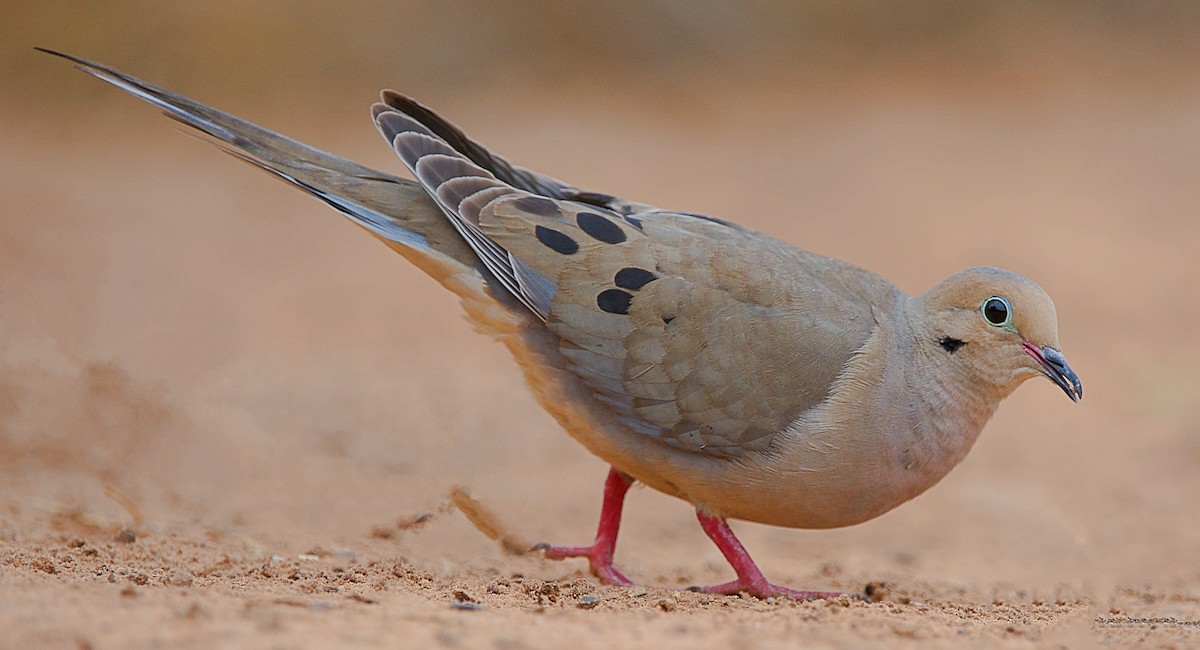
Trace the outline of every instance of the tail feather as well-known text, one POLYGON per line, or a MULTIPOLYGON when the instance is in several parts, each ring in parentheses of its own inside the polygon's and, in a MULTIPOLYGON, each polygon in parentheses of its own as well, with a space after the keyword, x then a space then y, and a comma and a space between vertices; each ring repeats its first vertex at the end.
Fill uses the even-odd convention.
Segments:
POLYGON ((200 138, 221 150, 315 196, 437 277, 453 271, 474 271, 490 276, 472 250, 453 228, 435 203, 417 183, 360 165, 344 158, 322 151, 247 121, 101 64, 49 49, 36 48, 40 51, 72 61, 80 70, 116 86, 164 110, 168 116, 213 138, 216 142, 200 138), (449 266, 434 274, 431 266, 449 266))

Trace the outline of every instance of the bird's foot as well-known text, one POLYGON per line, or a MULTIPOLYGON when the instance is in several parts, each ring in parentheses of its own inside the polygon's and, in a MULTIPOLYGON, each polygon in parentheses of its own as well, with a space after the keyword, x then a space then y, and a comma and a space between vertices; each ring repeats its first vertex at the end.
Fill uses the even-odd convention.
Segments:
POLYGON ((702 528, 718 547, 734 569, 739 579, 727 583, 706 587, 691 587, 692 591, 730 595, 744 592, 752 596, 764 599, 776 596, 780 596, 803 601, 838 598, 844 596, 854 599, 870 601, 864 594, 854 593, 810 591, 802 591, 771 584, 760 571, 724 519, 704 512, 698 509, 697 516, 702 528))
POLYGON ((591 573, 604 583, 609 585, 629 587, 635 584, 614 567, 613 562, 612 549, 603 544, 598 543, 588 546, 560 546, 540 543, 533 546, 531 550, 541 550, 545 558, 555 560, 577 557, 584 557, 589 560, 591 573))
POLYGON ((762 599, 773 597, 784 597, 800 601, 807 601, 839 598, 844 596, 851 599, 864 600, 870 600, 863 594, 848 592, 807 591, 797 590, 765 582, 747 582, 740 580, 704 587, 690 587, 688 591, 728 595, 743 593, 762 599))
POLYGON ((604 498, 596 537, 593 544, 588 546, 560 546, 541 543, 534 545, 531 550, 543 552, 545 558, 556 560, 577 557, 585 557, 589 560, 591 573, 607 585, 631 587, 635 584, 612 565, 624 498, 633 481, 631 477, 612 467, 605 482, 604 498))

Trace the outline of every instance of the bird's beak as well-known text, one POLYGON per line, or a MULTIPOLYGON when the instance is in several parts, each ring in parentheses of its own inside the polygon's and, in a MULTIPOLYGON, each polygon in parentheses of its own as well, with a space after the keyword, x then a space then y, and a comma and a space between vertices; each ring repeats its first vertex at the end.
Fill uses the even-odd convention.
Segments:
POLYGON ((1082 398, 1083 392, 1081 383, 1074 371, 1069 366, 1061 352, 1051 347, 1039 347, 1026 341, 1022 343, 1026 352, 1036 360, 1045 374, 1067 394, 1073 401, 1077 402, 1082 398))

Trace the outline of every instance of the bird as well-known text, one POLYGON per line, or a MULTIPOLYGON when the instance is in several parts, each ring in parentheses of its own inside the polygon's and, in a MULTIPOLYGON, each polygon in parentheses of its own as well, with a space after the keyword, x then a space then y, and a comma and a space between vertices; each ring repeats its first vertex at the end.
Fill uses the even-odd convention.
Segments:
POLYGON ((1055 305, 1043 288, 1016 273, 982 266, 954 273, 922 294, 908 295, 872 271, 800 248, 728 220, 666 209, 580 188, 507 161, 416 100, 388 89, 371 108, 373 123, 414 179, 364 167, 101 64, 57 51, 37 48, 162 109, 166 115, 208 136, 205 141, 322 201, 390 247, 458 297, 470 323, 508 348, 539 404, 583 447, 609 465, 596 535, 590 545, 535 545, 547 559, 584 558, 600 582, 623 587, 634 583, 613 564, 625 495, 635 482, 692 504, 700 526, 732 566, 736 579, 696 591, 805 600, 838 597, 842 592, 799 590, 769 582, 728 524, 731 519, 807 530, 845 527, 878 517, 926 491, 963 460, 1000 402, 1028 378, 1046 377, 1077 403, 1084 390, 1061 351, 1055 305))

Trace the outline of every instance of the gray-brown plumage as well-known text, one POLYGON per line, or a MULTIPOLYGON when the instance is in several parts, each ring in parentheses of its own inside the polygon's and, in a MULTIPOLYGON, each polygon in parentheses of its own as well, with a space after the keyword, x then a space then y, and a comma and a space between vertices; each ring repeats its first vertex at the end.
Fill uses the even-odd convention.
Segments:
POLYGON ((624 491, 634 479, 694 504, 702 525, 733 564, 739 579, 711 590, 816 597, 824 592, 796 592, 767 583, 725 524, 726 517, 808 529, 857 524, 889 510, 930 488, 963 458, 1000 401, 1030 376, 1046 375, 1077 401, 1082 386, 1059 352, 1055 309, 1048 295, 1033 282, 1003 270, 978 267, 955 274, 924 294, 910 297, 868 270, 812 253, 720 219, 669 211, 581 189, 508 163, 414 100, 388 90, 371 110, 376 126, 417 179, 416 183, 357 165, 98 64, 61 54, 88 72, 161 107, 171 116, 214 137, 223 149, 324 200, 409 259, 459 296, 475 327, 501 340, 515 356, 539 401, 575 439, 612 466, 597 542, 587 547, 543 547, 548 557, 588 556, 594 572, 609 583, 629 583, 611 564, 624 491))

